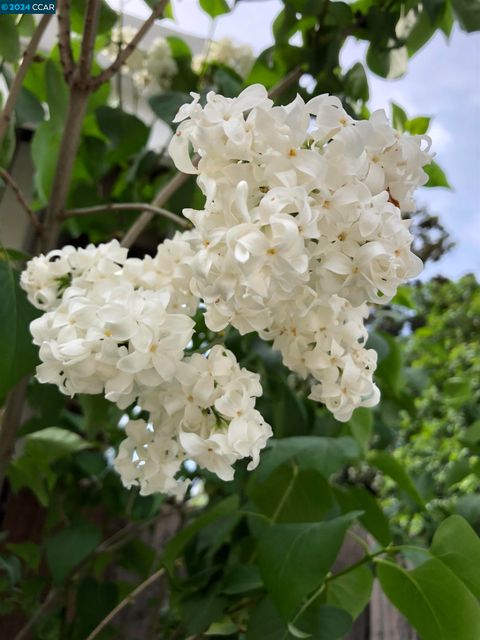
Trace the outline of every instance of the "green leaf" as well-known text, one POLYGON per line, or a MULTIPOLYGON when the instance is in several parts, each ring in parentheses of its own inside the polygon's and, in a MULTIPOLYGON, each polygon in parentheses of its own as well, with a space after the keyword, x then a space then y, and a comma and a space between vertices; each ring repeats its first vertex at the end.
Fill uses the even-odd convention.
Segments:
POLYGON ((348 612, 354 620, 363 612, 370 599, 373 585, 373 575, 370 569, 364 565, 360 566, 338 578, 335 578, 329 582, 327 594, 327 603, 335 606, 348 612))
POLYGON ((91 554, 101 541, 101 531, 94 525, 87 523, 82 523, 63 530, 47 540, 45 545, 46 551, 46 559, 54 584, 59 584, 63 582, 77 566, 91 554))
POLYGON ((431 559, 410 572, 397 565, 383 560, 377 562, 377 574, 383 590, 392 603, 400 610, 419 633, 423 640, 474 640, 480 636, 480 607, 475 598, 459 579, 440 560, 431 559))
POLYGON ((235 565, 230 573, 227 574, 223 583, 222 593, 229 595, 234 595, 239 593, 243 593, 259 589, 263 586, 263 583, 257 567, 254 565, 235 565))
POLYGON ((40 503, 45 506, 48 504, 49 494, 56 481, 56 476, 51 465, 56 461, 86 448, 90 445, 78 435, 65 429, 54 427, 50 427, 28 434, 25 438, 23 454, 11 463, 9 471, 9 478, 15 490, 25 486, 31 489, 36 495, 40 503))
POLYGON ((351 616, 344 610, 328 604, 323 604, 319 606, 309 607, 297 623, 303 630, 308 631, 311 640, 338 640, 345 637, 351 626, 352 622, 351 616))
POLYGON ((32 542, 23 542, 21 543, 11 543, 6 545, 7 549, 15 554, 22 559, 29 568, 36 571, 39 565, 41 557, 40 549, 39 545, 32 542))
POLYGON ((317 523, 274 524, 264 529, 258 543, 258 563, 265 586, 283 616, 288 619, 306 596, 320 585, 334 562, 342 544, 343 538, 351 522, 358 516, 357 512, 339 517, 329 521, 317 523))
POLYGON ((444 172, 436 162, 432 161, 430 164, 425 166, 424 170, 427 174, 429 178, 427 183, 423 186, 428 187, 442 187, 450 189, 452 188, 448 181, 444 172))
POLYGON ((292 640, 293 637, 289 631, 286 624, 279 615, 271 599, 266 597, 259 601, 253 610, 248 622, 247 635, 247 640, 292 640))
POLYGON ((368 457, 368 462, 395 481, 399 488, 403 490, 413 501, 423 508, 425 507, 423 499, 410 476, 406 470, 399 461, 386 451, 372 451, 368 457))
POLYGON ((368 446, 372 432, 373 426, 373 415, 370 409, 364 408, 359 408, 354 411, 348 424, 351 432, 363 452, 366 453, 368 449, 368 446))
POLYGON ((53 178, 57 163, 58 152, 62 135, 61 130, 53 126, 49 120, 39 125, 33 136, 31 148, 32 158, 36 171, 34 179, 38 197, 42 205, 47 204, 51 190, 53 178))
POLYGON ((8 14, 0 15, 0 57, 5 59, 6 62, 15 63, 19 59, 21 51, 19 35, 16 24, 16 16, 8 14))
POLYGON ((49 427, 38 431, 34 432, 26 436, 28 442, 45 445, 49 452, 49 459, 52 461, 64 455, 80 451, 90 446, 81 436, 69 430, 57 427, 49 427))
POLYGON ((186 93, 175 91, 167 91, 152 95, 149 99, 150 106, 155 114, 167 124, 172 125, 172 121, 181 106, 186 103, 190 103, 192 99, 190 95, 186 93))
POLYGON ((225 0, 200 0, 200 4, 201 8, 213 18, 228 12, 231 10, 225 0))
POLYGON ((358 457, 358 448, 354 440, 349 437, 332 438, 328 437, 302 436, 270 441, 270 448, 264 453, 259 467, 254 474, 255 481, 262 482, 278 467, 290 460, 302 469, 315 469, 327 478, 345 465, 358 457))
POLYGON ((18 31, 21 36, 30 37, 32 36, 35 30, 36 26, 35 20, 32 14, 23 14, 20 19, 18 23, 18 31))
POLYGON ((254 484, 248 493, 262 513, 269 517, 275 516, 276 522, 315 522, 321 520, 333 505, 332 491, 327 481, 321 473, 313 469, 302 469, 298 470, 291 465, 284 465, 276 469, 262 484, 254 484))
POLYGON ((355 100, 362 100, 363 102, 367 102, 369 98, 369 90, 367 77, 363 65, 360 63, 356 63, 348 70, 344 77, 345 88, 346 94, 355 100))
POLYGON ((441 523, 434 536, 430 551, 440 560, 466 585, 476 598, 480 600, 480 573, 478 569, 480 565, 480 539, 470 525, 460 516, 452 515, 441 523))
POLYGON ((404 380, 401 374, 402 370, 402 354, 398 341, 391 335, 385 332, 381 332, 381 336, 388 345, 388 355, 380 359, 376 372, 376 376, 381 382, 383 386, 387 386, 396 395, 404 383, 404 380))
POLYGON ((68 90, 59 65, 50 59, 46 61, 45 70, 45 80, 47 95, 47 100, 49 108, 50 122, 53 127, 62 131, 68 107, 68 90))
POLYGON ((347 489, 338 486, 335 491, 335 496, 342 508, 343 513, 358 510, 364 512, 358 517, 361 523, 376 539, 380 544, 385 545, 389 544, 392 540, 392 534, 390 528, 389 522, 382 509, 379 503, 371 492, 360 486, 352 486, 347 489))
POLYGON ((183 529, 173 538, 168 543, 165 548, 163 556, 163 563, 168 572, 172 574, 175 562, 178 556, 198 532, 199 532, 207 525, 223 517, 234 513, 238 508, 239 499, 237 495, 233 495, 218 503, 214 506, 202 514, 196 517, 194 521, 183 529))
POLYGON ((383 78, 392 79, 400 78, 406 73, 408 66, 408 52, 405 46, 392 49, 387 49, 381 48, 371 43, 367 51, 366 60, 369 67, 373 72, 383 78))
POLYGON ((37 98, 29 89, 22 87, 17 99, 15 106, 16 121, 18 126, 39 124, 41 122, 45 119, 45 113, 42 103, 37 98))
POLYGON ((204 591, 188 597, 181 602, 182 616, 186 621, 186 628, 188 636, 202 634, 210 625, 221 618, 226 606, 226 599, 218 596, 216 589, 211 589, 206 594, 204 591))
POLYGON ((75 631, 73 637, 78 639, 87 637, 93 630, 107 615, 115 606, 118 602, 117 586, 111 582, 98 582, 95 578, 88 576, 81 580, 81 581, 75 589, 76 603, 74 627, 75 631))
POLYGON ((408 120, 406 112, 398 105, 392 102, 391 104, 392 112, 392 124, 398 131, 403 132, 405 128, 405 124, 408 120))
POLYGON ((126 164, 129 158, 140 151, 145 145, 148 139, 150 131, 148 127, 138 118, 119 109, 106 106, 102 106, 97 109, 96 113, 98 125, 102 133, 109 139, 110 145, 110 158, 112 162, 117 162, 121 164, 126 164))
POLYGON ((226 97, 236 97, 241 92, 243 81, 241 77, 232 70, 226 67, 219 67, 214 71, 213 81, 218 87, 219 92, 226 97))
POLYGON ((455 14, 459 23, 463 30, 469 32, 480 31, 480 0, 451 0, 455 14))
POLYGON ((418 135, 425 134, 428 130, 431 119, 429 117, 421 116, 406 121, 404 124, 405 131, 413 135, 418 135))

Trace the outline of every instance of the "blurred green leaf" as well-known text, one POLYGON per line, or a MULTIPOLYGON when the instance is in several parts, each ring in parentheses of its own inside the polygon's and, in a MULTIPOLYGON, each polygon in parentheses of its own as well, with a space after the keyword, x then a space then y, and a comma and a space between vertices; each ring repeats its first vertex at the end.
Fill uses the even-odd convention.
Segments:
POLYGON ((383 590, 394 605, 400 610, 419 633, 424 640, 472 640, 480 636, 480 605, 464 585, 440 560, 431 559, 410 572, 397 565, 383 560, 377 562, 377 574, 383 590))
POLYGON ((360 565, 355 569, 338 578, 331 580, 328 586, 327 595, 327 603, 335 606, 348 612, 354 621, 360 615, 367 605, 370 599, 373 585, 373 575, 370 569, 365 565, 360 565))
POLYGON ((17 99, 15 106, 16 121, 18 126, 23 126, 27 124, 32 125, 41 123, 45 118, 45 112, 42 103, 37 98, 29 89, 22 87, 17 99))
POLYGON ((119 109, 106 106, 102 106, 97 109, 96 113, 98 125, 103 134, 107 137, 110 143, 110 161, 125 164, 131 156, 139 152, 145 145, 148 139, 150 132, 149 128, 138 118, 119 109))
POLYGON ((355 63, 347 72, 344 77, 345 88, 346 94, 355 100, 369 101, 369 91, 368 82, 364 68, 361 63, 355 63))
POLYGON ((410 476, 402 464, 391 454, 386 451, 372 451, 368 456, 368 461, 374 466, 394 480, 400 489, 401 489, 422 508, 425 506, 423 499, 410 476))
POLYGON ((454 514, 442 522, 435 533, 431 547, 431 552, 440 560, 463 582, 476 598, 480 600, 480 574, 478 570, 480 563, 480 538, 464 519, 454 514))
POLYGON ((406 112, 398 105, 392 102, 391 107, 392 112, 391 115, 393 125, 398 131, 403 132, 405 129, 405 124, 408 120, 406 112))
POLYGON ((428 130, 431 118, 422 116, 418 117, 408 120, 404 123, 405 132, 406 131, 412 135, 425 134, 428 130))
POLYGON ((254 480, 260 482, 264 480, 279 466, 290 460, 294 462, 300 469, 314 469, 320 472, 324 477, 328 477, 349 462, 355 460, 358 456, 358 448, 353 438, 347 437, 334 438, 328 437, 304 436, 300 437, 284 438, 280 440, 270 440, 269 447, 262 455, 261 463, 255 473, 254 480))
POLYGON ((351 627, 352 619, 348 612, 340 608, 327 604, 323 604, 319 606, 314 605, 308 608, 297 623, 301 629, 308 632, 307 636, 312 640, 338 640, 344 637, 351 627))
POLYGON ((426 182, 425 187, 444 187, 450 189, 452 188, 448 181, 444 172, 434 160, 430 164, 425 166, 424 170, 427 174, 429 178, 427 184, 426 182))
POLYGON ((406 73, 408 66, 408 53, 406 47, 401 47, 390 49, 383 49, 371 44, 367 51, 366 61, 371 71, 383 78, 390 79, 396 79, 401 77, 406 73))
POLYGON ((200 5, 204 11, 214 18, 230 11, 230 8, 225 0, 199 0, 200 5))
POLYGON ((181 106, 192 101, 192 98, 189 94, 176 91, 163 91, 149 97, 149 104, 155 114, 162 120, 171 126, 174 117, 181 106))
POLYGON ((0 57, 6 61, 14 64, 19 59, 21 52, 19 33, 16 24, 15 15, 8 14, 0 15, 0 57))
POLYGON ((194 521, 188 525, 167 543, 163 555, 163 564, 169 573, 173 573, 174 566, 176 559, 197 533, 198 533, 207 525, 225 516, 235 512, 238 507, 238 503, 239 499, 237 495, 233 495, 218 503, 200 515, 196 517, 194 521))
POLYGON ((101 539, 101 532, 96 526, 86 523, 81 523, 62 530, 47 540, 45 544, 47 565, 51 573, 54 584, 61 584, 79 564, 89 556, 99 544, 101 539))
POLYGON ((463 29, 468 32, 480 31, 480 0, 451 0, 454 11, 458 21, 463 29))
POLYGON ((233 595, 247 592, 259 589, 263 586, 263 583, 257 567, 253 565, 244 565, 236 564, 226 576, 223 583, 222 593, 229 595, 233 595))
POLYGON ((313 469, 303 469, 297 470, 290 465, 283 465, 275 470, 263 483, 253 484, 250 492, 250 496, 262 513, 269 517, 275 516, 276 522, 313 522, 321 520, 333 505, 332 492, 328 483, 321 473, 313 469))
POLYGON ((49 122, 53 128, 63 131, 68 105, 68 90, 64 80, 60 66, 50 59, 46 61, 45 70, 45 81, 47 93, 47 100, 49 108, 49 122))
POLYGON ((358 511, 327 521, 316 523, 274 524, 264 529, 258 543, 258 563, 263 580, 268 591, 283 616, 288 619, 309 593, 321 584, 328 571, 334 562, 339 551, 345 534, 352 521, 358 516, 358 511))

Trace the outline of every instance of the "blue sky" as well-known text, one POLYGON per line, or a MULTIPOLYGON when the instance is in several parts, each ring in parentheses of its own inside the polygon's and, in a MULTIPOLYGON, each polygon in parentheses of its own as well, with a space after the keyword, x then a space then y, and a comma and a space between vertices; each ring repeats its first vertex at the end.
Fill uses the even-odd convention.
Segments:
MULTIPOLYGON (((389 112, 391 100, 405 108, 409 116, 428 115, 434 117, 430 132, 433 142, 432 149, 437 155, 436 160, 446 172, 453 189, 420 189, 417 198, 418 204, 427 206, 432 213, 438 214, 458 245, 441 262, 428 268, 424 276, 440 273, 456 278, 465 273, 473 271, 480 274, 480 112, 480 33, 467 34, 455 28, 448 43, 443 33, 439 33, 411 60, 408 73, 402 79, 385 81, 369 73, 371 104, 372 109, 384 108, 389 112)), ((214 37, 228 36, 240 42, 248 42, 257 54, 272 43, 271 23, 282 7, 280 0, 244 1, 236 5, 232 12, 216 19, 214 26, 214 37)), ((211 33, 212 22, 194 0, 173 0, 176 22, 170 26, 206 38, 211 33)), ((350 38, 342 53, 342 64, 347 68, 357 60, 363 60, 365 45, 350 38)), ((125 11, 142 18, 150 12, 142 0, 123 0, 125 11)), ((110 2, 118 6, 119 0, 110 2)))

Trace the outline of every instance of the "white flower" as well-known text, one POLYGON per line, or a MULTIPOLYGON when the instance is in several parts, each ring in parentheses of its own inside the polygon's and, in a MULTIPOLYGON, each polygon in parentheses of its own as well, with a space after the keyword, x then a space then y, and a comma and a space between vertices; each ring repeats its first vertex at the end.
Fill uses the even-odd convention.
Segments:
POLYGON ((205 65, 220 64, 232 68, 241 78, 245 79, 252 67, 254 60, 253 51, 248 44, 237 44, 229 38, 223 38, 217 41, 207 41, 205 53, 194 55, 192 62, 192 68, 198 75, 202 72, 205 65))

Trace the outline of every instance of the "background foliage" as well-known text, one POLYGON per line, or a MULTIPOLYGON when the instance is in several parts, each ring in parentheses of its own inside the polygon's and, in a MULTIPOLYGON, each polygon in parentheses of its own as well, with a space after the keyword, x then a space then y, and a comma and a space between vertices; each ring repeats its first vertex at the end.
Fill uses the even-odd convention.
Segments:
MULTIPOLYGON (((142 497, 123 488, 110 463, 122 436, 123 413, 101 397, 87 396, 66 400, 54 387, 42 386, 32 378, 37 359, 27 328, 35 314, 16 283, 24 255, 3 247, 0 262, 0 397, 7 407, 15 386, 28 375, 27 396, 15 452, 3 490, 3 529, 0 562, 0 611, 8 623, 40 640, 122 637, 121 616, 93 631, 117 605, 139 606, 138 637, 170 639, 220 637, 247 640, 306 638, 329 640, 344 637, 370 601, 374 579, 425 640, 476 640, 480 635, 480 543, 475 532, 480 530, 480 416, 479 285, 471 275, 455 283, 442 279, 402 288, 391 305, 371 318, 371 345, 379 354, 377 377, 383 399, 375 410, 357 409, 349 423, 342 425, 309 399, 302 381, 290 374, 270 347, 251 334, 241 337, 232 329, 225 340, 242 365, 261 373, 264 393, 258 407, 276 434, 253 474, 239 464, 234 481, 226 484, 202 469, 192 468, 193 487, 185 502, 177 505, 161 495, 142 497), (342 565, 338 559, 344 539, 356 542, 357 559, 342 565), (142 590, 155 581, 161 585, 146 600, 142 590)), ((179 70, 169 90, 150 95, 151 116, 168 123, 192 90, 205 94, 210 88, 231 97, 253 81, 272 88, 293 70, 301 67, 305 78, 284 90, 280 99, 285 104, 298 91, 305 97, 329 91, 339 96, 352 116, 368 117, 369 89, 364 64, 341 69, 338 56, 347 36, 368 41, 365 65, 382 77, 395 79, 407 71, 408 61, 439 29, 449 36, 455 21, 466 31, 480 30, 480 5, 477 0, 359 0, 351 3, 322 0, 287 0, 273 27, 275 44, 259 56, 245 81, 225 65, 208 64, 199 75, 192 71, 190 47, 176 36, 167 38, 179 70)), ((150 202, 174 174, 163 151, 149 146, 150 124, 118 102, 118 76, 92 93, 88 99, 64 209, 116 203, 150 202)), ((57 46, 37 55, 25 76, 0 153, 0 167, 9 168, 20 132, 31 127, 35 196, 30 206, 40 219, 50 204, 71 97, 57 46)), ((133 209, 65 219, 58 244, 82 245, 122 236, 139 214, 133 209)), ((36 28, 31 17, 0 16, 1 71, 7 85, 12 84, 23 47, 36 28)), ((417 252, 424 259, 437 260, 450 243, 439 221, 424 211, 416 213, 417 252)), ((140 256, 173 231, 171 223, 157 216, 131 250, 140 256)), ((391 106, 394 126, 414 134, 427 132, 430 119, 391 106)), ((166 203, 175 214, 201 204, 201 196, 192 179, 166 203)), ((119 16, 103 3, 94 44, 96 53, 107 45, 119 16)), ((78 60, 84 29, 84 2, 71 2, 72 51, 78 60)), ((230 10, 224 0, 200 0, 201 7, 213 17, 230 10)), ((429 170, 430 186, 449 186, 442 169, 434 162, 429 170)), ((199 316, 196 329, 206 340, 215 340, 199 316)))

